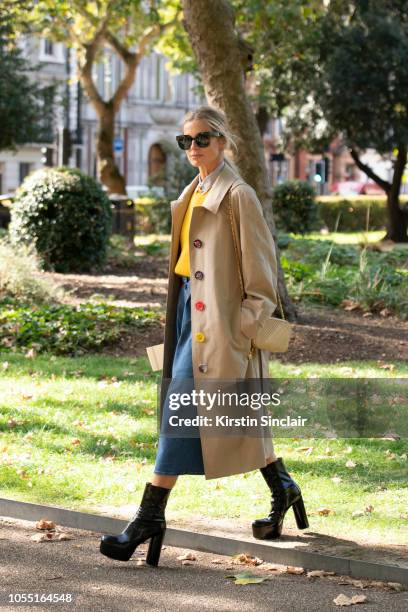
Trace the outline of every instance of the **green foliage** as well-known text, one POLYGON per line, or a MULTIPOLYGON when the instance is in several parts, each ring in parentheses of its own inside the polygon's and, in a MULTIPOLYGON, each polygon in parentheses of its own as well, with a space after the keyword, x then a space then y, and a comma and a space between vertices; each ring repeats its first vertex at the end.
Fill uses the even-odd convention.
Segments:
POLYGON ((139 227, 143 227, 143 231, 148 234, 152 233, 161 234, 168 234, 171 230, 171 221, 170 202, 166 199, 152 197, 147 201, 145 197, 142 202, 137 200, 136 203, 136 211, 139 221, 139 227))
POLYGON ((281 262, 290 294, 298 301, 303 300, 335 306, 341 305, 344 300, 351 300, 359 308, 367 312, 379 313, 385 309, 403 319, 408 319, 408 284, 407 253, 405 248, 395 248, 391 253, 378 253, 366 247, 362 249, 356 246, 335 244, 328 241, 316 241, 307 239, 291 238, 287 244, 284 253, 281 257, 281 262))
POLYGON ((37 302, 43 302, 49 300, 57 300, 62 293, 62 290, 53 285, 51 281, 42 278, 38 258, 33 249, 25 246, 21 247, 17 250, 12 247, 5 235, 0 241, 0 297, 12 297, 37 302))
POLYGON ((303 234, 318 228, 317 207, 314 189, 308 183, 303 181, 294 180, 283 183, 275 188, 273 194, 273 209, 277 225, 277 227, 289 232, 294 232, 303 234))
POLYGON ((0 149, 14 149, 19 145, 29 142, 42 141, 48 142, 50 137, 47 128, 52 119, 52 105, 42 105, 40 100, 54 95, 55 86, 40 87, 30 75, 37 67, 32 66, 23 56, 21 50, 17 45, 14 36, 12 19, 11 15, 6 13, 5 8, 0 6, 0 149))
POLYGON ((116 307, 103 303, 96 304, 86 303, 77 306, 49 304, 35 306, 23 304, 19 301, 10 299, 5 299, 0 302, 0 350, 9 350, 34 349, 38 352, 48 351, 61 355, 79 355, 89 351, 99 351, 105 346, 115 343, 124 332, 132 325, 142 329, 157 322, 159 318, 159 312, 142 308, 132 308, 116 307))
POLYGON ((12 216, 9 229, 11 241, 16 245, 29 244, 34 246, 44 268, 62 272, 91 270, 100 267, 105 261, 112 220, 112 212, 109 199, 100 186, 94 179, 75 169, 62 167, 41 169, 28 176, 18 190, 12 210, 12 216))

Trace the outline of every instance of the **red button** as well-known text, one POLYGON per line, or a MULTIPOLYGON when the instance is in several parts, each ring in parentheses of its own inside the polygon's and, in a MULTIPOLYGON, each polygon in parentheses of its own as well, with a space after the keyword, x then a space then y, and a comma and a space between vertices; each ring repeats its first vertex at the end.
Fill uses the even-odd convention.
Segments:
POLYGON ((200 311, 203 311, 205 308, 205 304, 201 301, 197 301, 195 304, 195 308, 200 311))
POLYGON ((201 248, 202 244, 202 241, 198 239, 195 239, 193 243, 194 247, 199 248, 201 248))

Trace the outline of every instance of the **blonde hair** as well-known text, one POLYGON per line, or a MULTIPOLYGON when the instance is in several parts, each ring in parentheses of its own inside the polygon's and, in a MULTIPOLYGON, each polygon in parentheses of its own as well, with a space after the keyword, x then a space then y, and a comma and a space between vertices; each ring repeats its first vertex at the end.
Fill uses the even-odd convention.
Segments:
MULTIPOLYGON (((201 106, 196 109, 187 112, 183 119, 182 124, 183 128, 185 124, 194 120, 203 120, 207 122, 213 131, 214 130, 220 132, 226 139, 228 148, 238 150, 234 135, 229 127, 227 119, 223 112, 209 106, 201 106)), ((239 173, 237 166, 233 163, 231 159, 227 158, 225 160, 235 172, 239 173)))

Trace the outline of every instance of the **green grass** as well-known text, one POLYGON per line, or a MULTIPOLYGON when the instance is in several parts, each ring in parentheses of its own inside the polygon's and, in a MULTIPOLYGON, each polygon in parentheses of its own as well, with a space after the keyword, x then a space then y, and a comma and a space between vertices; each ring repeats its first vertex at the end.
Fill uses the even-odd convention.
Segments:
POLYGON ((382 230, 372 231, 367 232, 363 231, 359 232, 330 232, 326 234, 323 234, 319 232, 312 232, 305 235, 305 238, 313 240, 328 240, 336 243, 337 244, 348 244, 355 245, 369 243, 374 243, 382 240, 386 233, 386 232, 382 230))
MULTIPOLYGON (((15 353, 0 355, 0 495, 8 498, 55 505, 78 510, 101 512, 137 507, 145 482, 151 478, 156 452, 156 395, 160 374, 152 374, 145 358, 130 359, 93 355, 74 358, 43 355, 30 359, 15 353)), ((313 531, 342 537, 347 523, 347 538, 398 544, 405 541, 407 520, 399 517, 408 514, 407 467, 408 440, 339 440, 275 438, 276 453, 284 458, 289 470, 302 487, 309 514, 324 506, 334 510, 327 516, 311 515, 309 522, 313 531), (357 518, 351 518, 352 513, 371 505, 375 510, 357 518), (350 470, 345 464, 350 458, 357 466, 350 470), (336 476, 343 479, 337 484, 330 479, 336 476)), ((206 481, 204 477, 188 476, 181 477, 169 501, 169 517, 188 519, 197 516, 252 519, 263 516, 269 507, 269 495, 258 471, 232 477, 206 481)), ((336 365, 308 364, 303 366, 285 365, 273 360, 269 367, 274 377, 311 376, 334 377, 408 377, 408 364, 395 361, 393 371, 379 370, 376 362, 349 362, 336 365)), ((294 527, 293 513, 288 513, 286 525, 294 527)))

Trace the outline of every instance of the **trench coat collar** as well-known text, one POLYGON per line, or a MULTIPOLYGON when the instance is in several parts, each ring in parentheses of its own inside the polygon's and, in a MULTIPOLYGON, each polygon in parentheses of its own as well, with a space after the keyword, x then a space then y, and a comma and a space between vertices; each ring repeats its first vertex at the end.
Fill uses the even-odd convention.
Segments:
MULTIPOLYGON (((217 177, 207 195, 201 206, 216 214, 221 203, 225 195, 231 186, 239 176, 226 162, 224 167, 217 177)), ((184 190, 178 200, 172 201, 171 204, 171 209, 172 213, 178 208, 188 203, 198 183, 199 174, 193 180, 184 190)))

